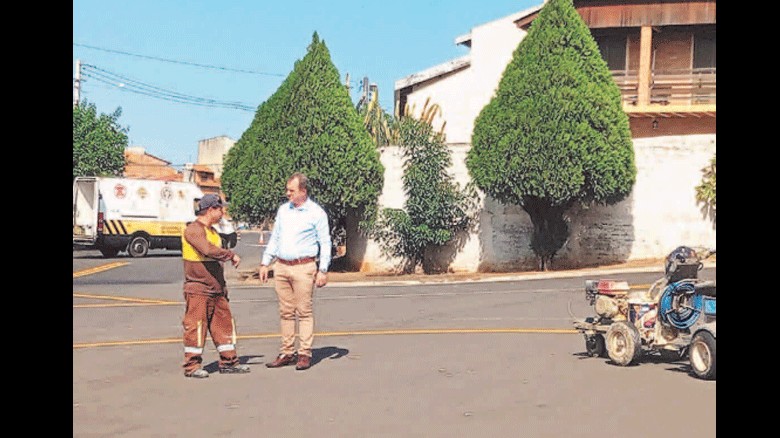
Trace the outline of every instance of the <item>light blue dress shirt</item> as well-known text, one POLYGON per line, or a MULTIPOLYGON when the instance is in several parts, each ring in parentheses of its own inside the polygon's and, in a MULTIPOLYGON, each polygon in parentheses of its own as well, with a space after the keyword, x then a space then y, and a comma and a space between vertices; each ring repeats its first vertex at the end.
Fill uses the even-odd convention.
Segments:
POLYGON ((319 254, 319 270, 327 273, 331 260, 331 240, 327 215, 325 211, 315 202, 308 198, 301 206, 296 208, 292 202, 283 203, 277 211, 271 236, 262 258, 262 265, 269 265, 273 258, 291 260, 308 257, 315 257, 319 254))

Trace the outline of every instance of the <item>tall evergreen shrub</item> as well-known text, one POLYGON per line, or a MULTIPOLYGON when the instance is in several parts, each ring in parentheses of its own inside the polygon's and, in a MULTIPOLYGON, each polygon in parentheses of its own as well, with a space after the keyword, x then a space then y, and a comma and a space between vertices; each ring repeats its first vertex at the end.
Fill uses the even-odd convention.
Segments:
POLYGON ((504 204, 520 205, 529 215, 534 227, 531 246, 539 260, 539 266, 543 271, 568 239, 569 229, 565 214, 574 203, 613 204, 628 197, 637 176, 628 117, 622 109, 620 92, 589 30, 569 0, 549 0, 532 23, 527 35, 519 44, 503 74, 495 96, 477 117, 466 164, 476 185, 487 194, 504 204))
POLYGON ((377 151, 350 99, 324 41, 315 32, 305 56, 296 62, 292 71, 273 95, 259 106, 253 121, 227 155, 222 176, 222 187, 230 202, 230 212, 234 217, 256 224, 273 219, 279 204, 286 201, 285 190, 287 178, 296 170, 305 173, 310 179, 309 193, 328 213, 335 245, 343 243, 345 222, 348 215, 353 215, 365 221, 374 220, 378 197, 382 190, 384 170, 377 151))

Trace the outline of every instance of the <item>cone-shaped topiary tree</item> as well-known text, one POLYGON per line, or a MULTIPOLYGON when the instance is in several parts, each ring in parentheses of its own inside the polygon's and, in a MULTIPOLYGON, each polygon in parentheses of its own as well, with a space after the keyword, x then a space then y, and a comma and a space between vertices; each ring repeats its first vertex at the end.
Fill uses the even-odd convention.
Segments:
POLYGON ((531 246, 538 258, 540 269, 545 270, 570 235, 565 213, 575 202, 613 204, 628 196, 637 177, 628 118, 621 106, 621 95, 589 30, 569 0, 549 0, 533 22, 526 37, 520 42, 503 74, 495 96, 483 109, 475 121, 472 143, 466 162, 470 175, 478 187, 501 203, 520 205, 529 215, 534 227, 531 246))
POLYGON ((379 154, 354 107, 333 63, 326 45, 315 32, 305 56, 295 63, 293 70, 273 95, 259 106, 253 122, 227 154, 222 177, 222 187, 230 203, 229 211, 233 217, 253 223, 272 220, 279 205, 286 201, 285 188, 287 178, 296 170, 305 173, 310 179, 309 195, 328 212, 334 244, 343 243, 346 216, 351 215, 370 220, 375 216, 378 197, 382 190, 384 169, 380 161, 379 154))

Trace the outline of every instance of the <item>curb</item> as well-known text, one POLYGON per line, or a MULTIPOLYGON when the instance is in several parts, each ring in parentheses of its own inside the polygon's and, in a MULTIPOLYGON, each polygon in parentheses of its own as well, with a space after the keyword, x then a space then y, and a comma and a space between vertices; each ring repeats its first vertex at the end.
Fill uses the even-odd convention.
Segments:
MULTIPOLYGON (((585 276, 599 276, 629 273, 641 273, 656 272, 662 275, 664 270, 656 266, 649 267, 617 268, 599 268, 571 271, 549 272, 527 272, 480 278, 456 279, 440 279, 433 276, 429 279, 421 280, 388 280, 329 282, 327 286, 336 287, 367 287, 390 286, 396 287, 401 286, 432 285, 478 283, 516 281, 561 278, 573 278, 585 276)), ((270 281, 264 285, 255 279, 243 280, 234 278, 227 280, 227 285, 233 289, 242 288, 272 287, 274 283, 270 281)), ((716 262, 704 262, 704 268, 716 268, 716 262)))

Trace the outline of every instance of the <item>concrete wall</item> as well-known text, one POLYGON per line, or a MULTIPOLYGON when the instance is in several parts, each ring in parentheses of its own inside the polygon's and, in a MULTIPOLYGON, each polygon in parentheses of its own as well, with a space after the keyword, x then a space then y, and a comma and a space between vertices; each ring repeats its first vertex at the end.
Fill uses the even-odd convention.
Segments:
MULTIPOLYGON (((678 245, 715 247, 715 220, 695 202, 695 186, 702 181, 702 171, 715 153, 715 118, 708 115, 694 117, 659 117, 655 125, 652 117, 642 116, 630 119, 638 176, 631 195, 625 200, 613 206, 576 207, 569 212, 570 239, 553 261, 553 267, 575 267, 630 260, 663 257, 678 245)), ((446 119, 445 135, 453 160, 452 173, 462 186, 470 180, 465 165, 465 157, 470 145, 474 122, 479 113, 494 95, 504 71, 518 45, 526 33, 515 26, 514 21, 527 15, 533 8, 473 28, 469 34, 457 39, 471 43, 467 66, 414 84, 406 98, 410 105, 416 105, 413 115, 417 116, 427 98, 441 107, 443 114, 432 123, 437 130, 446 119)), ((537 260, 529 246, 533 227, 527 214, 521 207, 502 205, 490 198, 483 198, 476 231, 468 236, 449 267, 454 271, 504 271, 536 268, 537 260)), ((398 147, 387 147, 382 150, 381 158, 386 170, 384 190, 379 206, 401 208, 405 198, 401 188, 402 164, 398 147)), ((401 261, 384 257, 377 243, 357 236, 349 236, 353 241, 358 240, 366 247, 361 270, 379 271, 396 269, 401 261)), ((396 87, 408 87, 413 75, 396 83, 396 87)))
MULTIPOLYGON (((589 266, 623 261, 663 257, 678 245, 716 247, 715 220, 695 201, 695 188, 701 181, 704 169, 716 151, 716 137, 714 133, 687 135, 666 135, 662 134, 635 138, 634 145, 637 179, 631 194, 626 200, 612 206, 575 207, 569 213, 570 239, 554 260, 553 267, 557 268, 589 266)), ((529 245, 533 228, 529 217, 521 207, 501 204, 486 196, 482 201, 476 231, 468 236, 450 266, 451 271, 476 272, 505 271, 535 269, 538 263, 529 245)), ((382 148, 381 159, 385 169, 384 190, 379 200, 380 207, 403 208, 405 197, 401 181, 403 165, 399 147, 382 148)), ((379 244, 369 239, 366 244, 362 271, 391 271, 397 269, 401 260, 384 257, 379 244)), ((449 170, 461 187, 470 180, 465 164, 465 158, 470 145, 452 145, 453 167, 449 170)))
MULTIPOLYGON (((378 201, 380 208, 403 208, 406 196, 403 190, 402 180, 403 172, 403 162, 400 148, 396 146, 389 146, 381 149, 380 159, 385 168, 384 179, 384 187, 378 201)), ((362 266, 361 270, 368 271, 394 271, 403 260, 383 256, 381 246, 376 242, 353 234, 348 237, 347 247, 348 254, 350 242, 358 241, 366 247, 364 258, 358 261, 352 261, 356 266, 362 266)), ((465 239, 463 247, 455 255, 454 261, 450 266, 453 271, 475 272, 479 269, 480 256, 479 237, 475 235, 468 235, 465 239)), ((450 147, 453 159, 453 164, 449 170, 457 184, 462 188, 470 179, 465 163, 466 154, 471 145, 455 145, 450 147)))
POLYGON ((237 141, 225 136, 215 137, 198 141, 198 159, 197 164, 209 166, 214 172, 216 178, 220 178, 223 170, 224 157, 237 141))

